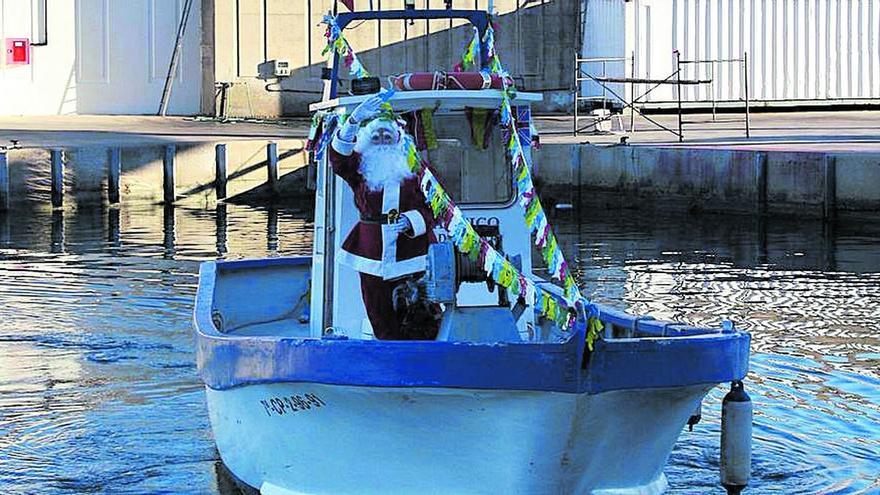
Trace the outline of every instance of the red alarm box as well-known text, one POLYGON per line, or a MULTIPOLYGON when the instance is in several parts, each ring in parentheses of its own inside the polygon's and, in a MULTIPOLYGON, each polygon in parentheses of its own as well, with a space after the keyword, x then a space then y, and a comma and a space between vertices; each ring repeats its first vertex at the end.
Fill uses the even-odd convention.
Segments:
POLYGON ((30 64, 30 51, 31 53, 30 40, 27 38, 6 38, 6 65, 19 64, 30 64))

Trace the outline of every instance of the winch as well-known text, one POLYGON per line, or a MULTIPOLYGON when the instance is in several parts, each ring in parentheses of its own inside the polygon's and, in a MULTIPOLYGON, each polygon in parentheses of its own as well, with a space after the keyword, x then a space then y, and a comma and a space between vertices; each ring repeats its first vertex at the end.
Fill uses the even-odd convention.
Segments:
MULTIPOLYGON (((521 296, 512 307, 507 291, 497 288, 497 304, 489 306, 462 306, 458 304, 457 295, 462 284, 485 283, 489 293, 496 292, 497 286, 478 261, 457 250, 451 241, 433 244, 429 247, 426 272, 421 282, 424 287, 425 298, 430 301, 443 304, 445 308, 442 315, 442 320, 437 340, 473 341, 478 342, 505 341, 521 341, 517 323, 527 307, 524 300, 521 296)), ((502 252, 502 239, 498 226, 473 226, 479 235, 488 241, 497 251, 502 252)), ((521 256, 510 257, 510 262, 521 270, 521 256)))

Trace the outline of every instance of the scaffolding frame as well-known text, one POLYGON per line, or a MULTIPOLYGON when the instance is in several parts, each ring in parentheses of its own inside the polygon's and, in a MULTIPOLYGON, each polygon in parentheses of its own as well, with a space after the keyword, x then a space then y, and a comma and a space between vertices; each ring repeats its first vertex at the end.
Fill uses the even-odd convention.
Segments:
POLYGON ((634 53, 629 57, 593 57, 585 58, 575 55, 573 102, 574 106, 573 133, 576 137, 588 127, 597 125, 615 116, 606 114, 600 118, 590 117, 593 121, 590 125, 580 126, 580 120, 588 117, 581 116, 579 107, 580 101, 592 101, 601 97, 605 110, 609 93, 630 110, 630 133, 635 132, 635 114, 639 115, 655 126, 676 136, 681 143, 684 139, 684 124, 681 91, 681 86, 710 85, 713 123, 716 119, 716 106, 714 77, 715 65, 723 63, 740 64, 744 91, 745 115, 745 136, 750 138, 750 104, 748 86, 748 53, 744 52, 743 57, 736 59, 682 60, 679 51, 675 50, 675 70, 668 76, 662 79, 642 78, 635 77, 634 53), (677 105, 678 127, 676 131, 651 118, 635 106, 652 92, 662 85, 675 85, 677 105), (682 79, 682 65, 695 65, 708 64, 710 68, 710 77, 706 79, 682 79), (607 72, 607 63, 617 63, 630 61, 630 77, 608 77, 607 72), (581 82, 592 81, 602 87, 602 97, 581 95, 581 82), (630 84, 630 97, 629 101, 608 85, 617 83, 630 84), (585 63, 602 63, 602 74, 595 74, 586 71, 581 67, 585 63), (643 84, 652 85, 645 91, 636 96, 635 84, 643 84))
MULTIPOLYGON (((720 59, 684 60, 680 59, 680 52, 676 49, 674 53, 676 61, 676 72, 680 73, 682 69, 682 65, 709 65, 709 81, 712 110, 712 121, 716 122, 716 95, 714 77, 716 65, 725 64, 733 65, 740 64, 740 72, 744 96, 740 99, 744 101, 745 117, 744 121, 746 138, 750 138, 750 105, 748 80, 748 52, 743 52, 742 58, 720 59)), ((679 120, 679 132, 681 133, 683 124, 688 122, 682 122, 681 115, 682 111, 681 94, 680 86, 676 88, 676 96, 678 104, 679 120)))

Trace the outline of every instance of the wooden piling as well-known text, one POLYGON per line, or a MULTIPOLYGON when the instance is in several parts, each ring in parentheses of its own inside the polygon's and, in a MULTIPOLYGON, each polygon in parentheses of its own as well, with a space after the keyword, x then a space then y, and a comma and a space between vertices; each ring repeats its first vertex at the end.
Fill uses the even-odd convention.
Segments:
POLYGON ((225 199, 227 195, 227 171, 226 148, 226 144, 222 144, 222 143, 215 146, 215 190, 217 199, 220 200, 225 199))
POLYGON ((216 237, 216 248, 218 257, 227 254, 227 205, 224 203, 218 203, 216 206, 215 227, 216 237))
POLYGON ((63 207, 63 194, 64 190, 63 181, 64 174, 63 153, 61 149, 53 149, 51 152, 51 201, 53 208, 59 208, 63 207))
POLYGON ((108 171, 108 199, 109 203, 114 204, 120 203, 120 191, 121 169, 121 148, 111 148, 109 152, 108 171))
POLYGON ((273 194, 278 194, 278 166, 277 143, 273 142, 269 142, 267 146, 267 182, 273 194))
POLYGON ((176 199, 174 162, 175 161, 176 145, 167 145, 164 150, 163 167, 163 180, 164 202, 167 205, 173 204, 176 199))
POLYGON ((6 211, 9 209, 11 200, 10 197, 10 182, 7 155, 5 150, 0 150, 0 211, 6 211))
POLYGON ((176 222, 174 205, 170 203, 166 203, 163 208, 163 244, 164 252, 163 257, 167 259, 173 259, 176 253, 175 242, 175 226, 176 222))
POLYGON ((824 186, 823 220, 828 221, 834 221, 836 214, 836 157, 832 155, 825 155, 823 164, 824 186))

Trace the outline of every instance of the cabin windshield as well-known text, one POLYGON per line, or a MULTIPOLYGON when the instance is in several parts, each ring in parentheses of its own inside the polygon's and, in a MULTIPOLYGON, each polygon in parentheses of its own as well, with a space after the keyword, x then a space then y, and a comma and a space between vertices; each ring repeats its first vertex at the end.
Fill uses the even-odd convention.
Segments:
POLYGON ((472 128, 463 112, 435 115, 433 123, 438 143, 436 148, 428 151, 428 158, 444 187, 453 200, 460 204, 488 203, 507 204, 512 200, 512 181, 510 164, 507 158, 500 129, 490 119, 488 126, 492 129, 485 133, 485 149, 481 149, 472 136, 472 128))

